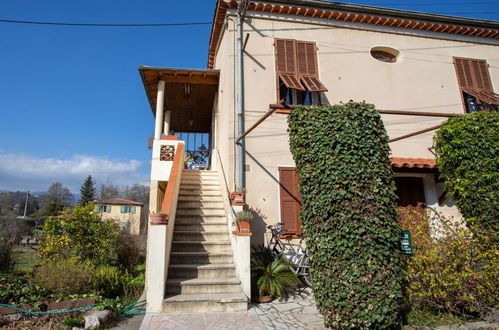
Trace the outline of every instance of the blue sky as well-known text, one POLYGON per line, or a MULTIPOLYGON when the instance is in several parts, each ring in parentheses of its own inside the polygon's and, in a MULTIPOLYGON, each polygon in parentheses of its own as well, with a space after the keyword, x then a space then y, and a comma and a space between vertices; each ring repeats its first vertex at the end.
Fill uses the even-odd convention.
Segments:
MULTIPOLYGON (((21 190, 44 191, 53 181, 60 181, 76 193, 85 176, 89 174, 96 177, 98 185, 105 183, 123 185, 149 182, 150 152, 147 148, 147 136, 153 132, 153 117, 137 71, 139 65, 171 67, 205 68, 210 25, 170 27, 123 28, 67 27, 0 23, 0 190, 21 190)), ((78 23, 157 23, 212 22, 215 0, 170 1, 148 0, 97 0, 1 0, 0 5, 0 19, 78 23)), ((425 0, 373 0, 350 2, 362 4, 499 21, 499 1, 425 0)))

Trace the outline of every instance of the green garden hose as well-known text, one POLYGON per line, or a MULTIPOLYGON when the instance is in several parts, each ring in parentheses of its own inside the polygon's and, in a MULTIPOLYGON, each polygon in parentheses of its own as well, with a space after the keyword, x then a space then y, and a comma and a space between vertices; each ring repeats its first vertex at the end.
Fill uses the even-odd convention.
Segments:
POLYGON ((94 304, 85 306, 69 310, 64 311, 60 311, 40 312, 36 312, 24 310, 11 305, 5 304, 1 304, 0 302, 0 306, 4 306, 21 312, 31 314, 52 314, 65 313, 72 312, 84 309, 89 307, 93 307, 97 305, 94 304))

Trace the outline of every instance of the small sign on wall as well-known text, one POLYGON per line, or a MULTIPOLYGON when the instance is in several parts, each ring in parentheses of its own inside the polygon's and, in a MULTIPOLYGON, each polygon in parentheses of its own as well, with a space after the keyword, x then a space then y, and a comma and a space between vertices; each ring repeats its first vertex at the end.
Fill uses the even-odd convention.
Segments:
POLYGON ((402 254, 411 255, 413 254, 412 243, 411 238, 410 231, 406 230, 404 230, 401 232, 400 241, 400 249, 402 254))

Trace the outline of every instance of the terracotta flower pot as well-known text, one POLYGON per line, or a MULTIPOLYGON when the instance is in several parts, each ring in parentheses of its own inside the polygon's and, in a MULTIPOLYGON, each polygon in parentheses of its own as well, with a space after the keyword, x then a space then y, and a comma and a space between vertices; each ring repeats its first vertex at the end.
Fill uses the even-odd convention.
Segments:
POLYGON ((236 222, 238 230, 238 232, 245 233, 250 233, 251 231, 251 223, 248 221, 239 221, 237 222, 236 222))
POLYGON ((259 302, 262 303, 267 303, 272 301, 273 300, 273 296, 271 295, 266 295, 268 296, 263 296, 259 297, 259 302))
POLYGON ((166 214, 150 214, 149 217, 150 223, 156 225, 167 225, 168 223, 168 215, 166 214))
POLYGON ((245 201, 245 193, 243 192, 232 192, 229 194, 229 198, 231 205, 244 205, 245 201))

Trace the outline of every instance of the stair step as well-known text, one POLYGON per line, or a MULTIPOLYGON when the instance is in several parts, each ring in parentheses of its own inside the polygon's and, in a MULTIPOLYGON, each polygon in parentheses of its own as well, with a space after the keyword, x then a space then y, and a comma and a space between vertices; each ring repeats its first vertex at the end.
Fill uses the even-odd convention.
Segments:
POLYGON ((214 170, 192 170, 184 169, 182 172, 183 175, 193 175, 191 176, 199 175, 214 176, 218 176, 218 172, 214 170))
POLYGON ((196 201, 179 201, 177 205, 177 209, 197 209, 201 208, 206 209, 224 209, 224 203, 222 202, 202 201, 204 202, 196 201))
POLYGON ((179 194, 179 196, 200 196, 202 197, 207 196, 211 196, 222 197, 221 192, 220 190, 203 190, 198 186, 194 188, 190 188, 180 187, 179 194))
POLYGON ((220 278, 202 279, 196 278, 192 279, 184 278, 169 278, 167 281, 166 294, 210 294, 233 293, 242 293, 240 282, 236 277, 228 278, 218 277, 220 278))
POLYGON ((203 265, 195 264, 170 264, 168 271, 168 278, 209 278, 232 277, 236 277, 235 268, 234 264, 227 263, 229 264, 207 264, 203 265))
POLYGON ((224 209, 208 209, 192 208, 194 209, 189 208, 183 209, 185 208, 177 208, 176 214, 182 216, 215 216, 224 217, 226 214, 224 209))
POLYGON ((179 231, 184 231, 207 232, 216 232, 225 231, 227 234, 227 229, 228 227, 226 221, 207 223, 202 223, 196 222, 192 223, 180 222, 176 220, 174 230, 179 231))
POLYGON ((226 241, 175 241, 172 242, 172 252, 207 252, 212 253, 227 252, 231 252, 231 244, 228 240, 226 241))
POLYGON ((187 184, 181 183, 180 186, 180 190, 200 190, 200 188, 203 192, 206 191, 216 191, 220 192, 221 191, 220 186, 219 184, 214 185, 206 184, 208 185, 202 184, 187 184))
POLYGON ((171 252, 170 257, 170 263, 175 264, 225 264, 233 262, 232 252, 213 252, 215 253, 207 252, 171 252))
POLYGON ((220 224, 222 223, 226 224, 227 220, 225 216, 209 215, 182 215, 177 214, 175 218, 175 223, 189 223, 200 224, 205 223, 220 224))
POLYGON ((242 293, 228 293, 224 294, 184 294, 167 297, 163 302, 163 313, 183 313, 216 312, 228 312, 247 311, 247 297, 242 293))
POLYGON ((200 178, 182 177, 181 182, 181 186, 184 185, 188 185, 207 186, 220 186, 218 179, 200 178))
POLYGON ((173 237, 173 241, 229 241, 229 236, 227 230, 227 225, 225 228, 219 231, 213 230, 202 231, 192 230, 180 230, 174 229, 173 237))
POLYGON ((210 202, 223 203, 223 197, 214 195, 215 196, 203 195, 179 195, 178 200, 179 204, 181 202, 202 202, 202 203, 206 202, 210 202))

